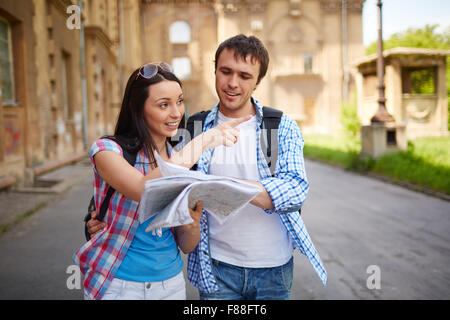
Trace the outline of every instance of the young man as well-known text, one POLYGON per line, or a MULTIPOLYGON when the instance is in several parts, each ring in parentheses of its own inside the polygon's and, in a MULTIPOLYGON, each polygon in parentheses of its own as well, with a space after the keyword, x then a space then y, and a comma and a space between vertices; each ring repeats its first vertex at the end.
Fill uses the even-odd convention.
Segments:
POLYGON ((229 119, 252 115, 251 119, 239 125, 240 135, 237 143, 231 147, 210 149, 203 154, 198 163, 198 170, 205 173, 240 178, 260 186, 263 190, 251 203, 231 216, 223 224, 219 217, 213 213, 204 214, 201 219, 201 240, 196 249, 188 257, 188 277, 192 284, 200 290, 200 299, 290 299, 293 269, 293 250, 294 246, 307 256, 324 284, 326 280, 326 272, 319 256, 312 243, 298 211, 305 199, 309 188, 304 167, 303 152, 303 139, 297 123, 286 115, 282 116, 278 132, 278 158, 274 178, 271 174, 261 149, 260 126, 262 119, 262 107, 251 95, 265 75, 268 67, 269 59, 267 50, 257 38, 238 35, 223 42, 216 51, 215 62, 216 90, 220 101, 205 118, 203 132, 229 119))
POLYGON ((261 148, 260 133, 260 126, 262 119, 262 106, 251 95, 267 72, 269 58, 267 50, 257 38, 238 35, 223 42, 216 51, 215 62, 216 90, 220 102, 210 111, 203 124, 203 132, 229 119, 252 115, 251 119, 239 125, 240 135, 237 143, 230 147, 221 147, 206 150, 198 162, 198 170, 204 173, 238 178, 259 185, 262 190, 249 204, 223 221, 215 212, 204 212, 201 218, 201 238, 197 248, 188 256, 188 277, 192 284, 199 289, 201 299, 290 299, 293 273, 293 251, 295 247, 307 256, 321 280, 325 285, 327 276, 321 260, 311 240, 298 211, 304 202, 309 189, 309 184, 306 177, 303 155, 303 139, 299 128, 295 121, 286 115, 282 116, 278 131, 278 159, 274 176, 272 176, 261 148))

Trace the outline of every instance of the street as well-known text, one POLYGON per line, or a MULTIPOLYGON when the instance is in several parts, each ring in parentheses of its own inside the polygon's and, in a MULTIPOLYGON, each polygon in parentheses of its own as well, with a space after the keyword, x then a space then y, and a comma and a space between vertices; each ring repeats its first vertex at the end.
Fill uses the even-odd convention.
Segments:
MULTIPOLYGON (((328 285, 323 286, 306 257, 295 251, 295 268, 291 299, 450 299, 450 202, 439 199, 313 161, 306 159, 306 167, 311 187, 309 195, 302 212, 303 219, 328 272, 328 285)), ((72 254, 85 241, 82 221, 92 190, 90 178, 74 186, 44 208, 36 212, 0 237, 0 299, 83 299, 82 289, 72 288, 74 276, 72 254)), ((188 299, 198 299, 197 290, 188 284, 188 299)))

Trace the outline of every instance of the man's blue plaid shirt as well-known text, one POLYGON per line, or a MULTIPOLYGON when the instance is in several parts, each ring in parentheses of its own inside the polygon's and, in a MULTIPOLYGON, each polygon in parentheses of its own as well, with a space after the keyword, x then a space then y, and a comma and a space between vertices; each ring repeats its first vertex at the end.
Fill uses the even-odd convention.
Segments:
MULTIPOLYGON (((251 99, 256 108, 256 114, 258 122, 257 131, 257 162, 262 184, 270 195, 274 206, 274 210, 264 210, 269 214, 279 214, 283 224, 287 229, 295 247, 302 253, 306 255, 324 285, 326 284, 327 274, 319 255, 315 248, 298 211, 305 200, 309 187, 306 175, 303 156, 303 138, 296 122, 286 114, 282 116, 278 132, 278 158, 274 178, 272 176, 261 148, 260 139, 260 126, 262 119, 262 108, 256 99, 251 99)), ((187 270, 190 282, 201 291, 210 293, 219 290, 212 272, 209 252, 207 215, 205 210, 200 220, 201 234, 200 242, 194 251, 189 254, 187 270)), ((207 149, 199 160, 197 170, 207 174, 214 149, 207 149)), ((215 126, 218 118, 218 103, 207 116, 203 126, 203 132, 215 126)))

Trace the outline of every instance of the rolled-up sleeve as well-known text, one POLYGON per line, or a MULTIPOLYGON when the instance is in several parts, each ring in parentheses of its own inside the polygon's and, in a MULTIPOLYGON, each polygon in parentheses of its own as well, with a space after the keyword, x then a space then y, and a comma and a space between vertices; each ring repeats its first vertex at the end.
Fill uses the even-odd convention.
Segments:
POLYGON ((90 159, 92 164, 93 164, 95 172, 97 172, 98 174, 94 157, 98 152, 103 151, 112 151, 120 155, 123 155, 122 150, 122 149, 119 144, 114 141, 110 139, 104 138, 100 138, 92 144, 89 154, 90 154, 90 159))
POLYGON ((274 205, 274 209, 270 210, 264 210, 268 213, 284 213, 298 211, 301 207, 306 198, 309 188, 309 184, 306 175, 303 154, 304 141, 300 129, 295 121, 284 114, 280 123, 278 135, 278 160, 274 177, 268 176, 260 181, 270 196, 274 205))

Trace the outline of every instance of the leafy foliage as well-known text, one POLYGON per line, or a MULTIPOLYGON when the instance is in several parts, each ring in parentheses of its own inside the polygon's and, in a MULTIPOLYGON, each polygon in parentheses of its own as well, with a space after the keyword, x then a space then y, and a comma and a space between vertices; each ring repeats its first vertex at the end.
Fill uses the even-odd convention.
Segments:
MULTIPOLYGON (((383 41, 383 49, 385 50, 397 47, 411 47, 422 48, 445 49, 450 49, 450 26, 441 34, 437 33, 436 29, 440 25, 427 25, 423 28, 410 28, 403 32, 393 34, 389 39, 383 41)), ((366 54, 372 54, 377 52, 377 41, 375 41, 366 48, 366 54)))
POLYGON ((360 121, 358 117, 357 102, 356 93, 352 91, 349 101, 342 102, 340 120, 343 129, 344 141, 346 141, 346 146, 347 150, 351 151, 355 151, 358 147, 360 136, 360 121))

